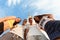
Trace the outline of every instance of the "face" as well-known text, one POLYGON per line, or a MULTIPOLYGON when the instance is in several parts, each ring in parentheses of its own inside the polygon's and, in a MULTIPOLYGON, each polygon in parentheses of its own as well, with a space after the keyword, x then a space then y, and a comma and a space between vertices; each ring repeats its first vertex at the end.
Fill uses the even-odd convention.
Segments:
POLYGON ((19 18, 15 18, 15 21, 13 25, 14 26, 19 23, 20 23, 21 19, 19 18))
POLYGON ((32 18, 29 18, 29 23, 32 23, 32 18))
POLYGON ((25 20, 24 20, 22 25, 25 25, 27 22, 26 18, 25 20))
POLYGON ((35 22, 38 23, 39 23, 40 19, 38 17, 34 17, 35 22))
POLYGON ((15 20, 16 22, 20 22, 22 20, 20 18, 16 18, 15 20))
POLYGON ((36 21, 39 21, 39 18, 38 17, 34 17, 36 21))

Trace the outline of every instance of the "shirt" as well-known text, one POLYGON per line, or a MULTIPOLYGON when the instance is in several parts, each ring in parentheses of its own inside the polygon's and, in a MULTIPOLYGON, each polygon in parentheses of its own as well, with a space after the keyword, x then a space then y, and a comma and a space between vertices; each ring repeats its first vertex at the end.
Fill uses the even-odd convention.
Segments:
POLYGON ((21 25, 16 25, 18 26, 10 31, 10 32, 15 34, 21 37, 22 39, 23 37, 23 29, 21 25))
POLYGON ((29 31, 27 35, 27 36, 38 35, 42 35, 40 31, 37 27, 37 25, 28 25, 29 31))
POLYGON ((9 27, 12 28, 13 26, 13 22, 14 24, 15 20, 7 20, 8 24, 9 22, 9 27))

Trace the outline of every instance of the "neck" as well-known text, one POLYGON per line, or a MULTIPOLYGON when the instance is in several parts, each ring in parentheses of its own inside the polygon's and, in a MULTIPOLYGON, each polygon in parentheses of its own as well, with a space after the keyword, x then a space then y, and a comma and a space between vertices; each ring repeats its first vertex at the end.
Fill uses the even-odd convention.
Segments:
POLYGON ((32 23, 29 24, 32 25, 32 23))

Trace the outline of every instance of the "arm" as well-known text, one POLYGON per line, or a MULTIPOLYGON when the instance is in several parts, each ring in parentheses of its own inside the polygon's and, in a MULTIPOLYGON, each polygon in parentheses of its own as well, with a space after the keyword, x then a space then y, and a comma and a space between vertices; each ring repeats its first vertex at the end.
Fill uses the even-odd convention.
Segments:
POLYGON ((9 17, 6 17, 6 19, 4 18, 0 20, 0 31, 1 31, 0 34, 3 34, 1 32, 3 32, 7 30, 8 29, 14 28, 13 27, 13 25, 11 28, 9 23, 11 23, 12 26, 13 24, 15 22, 12 21, 6 22, 10 19, 15 20, 15 17, 11 17, 13 16, 9 17))
POLYGON ((29 29, 25 29, 24 32, 24 39, 26 40, 27 32, 28 34, 29 29))
POLYGON ((3 22, 11 19, 15 19, 17 17, 13 16, 7 16, 9 17, 1 18, 0 17, 0 22, 3 22))
POLYGON ((5 31, 7 27, 8 30, 8 28, 11 29, 17 24, 20 23, 21 19, 20 21, 20 18, 16 18, 14 19, 5 21, 4 23, 5 31))

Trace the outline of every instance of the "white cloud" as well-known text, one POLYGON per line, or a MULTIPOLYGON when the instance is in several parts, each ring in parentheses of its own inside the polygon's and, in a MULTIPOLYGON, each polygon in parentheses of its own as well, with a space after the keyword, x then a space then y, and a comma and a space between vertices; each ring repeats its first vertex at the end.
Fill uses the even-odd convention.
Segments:
POLYGON ((11 5, 15 5, 15 7, 17 3, 19 5, 21 1, 22 0, 9 0, 7 1, 9 8, 11 5))
POLYGON ((16 5, 17 0, 12 0, 14 6, 15 5, 16 5))
POLYGON ((20 4, 21 0, 17 0, 17 3, 20 4))
POLYGON ((49 6, 50 1, 48 0, 40 0, 36 1, 30 4, 30 6, 34 7, 32 6, 34 6, 38 8, 39 9, 46 9, 47 8, 48 10, 47 6, 49 6))
POLYGON ((12 0, 8 0, 7 3, 8 1, 8 6, 11 6, 12 4, 12 0))
MULTIPOLYGON (((40 10, 45 10, 45 11, 48 11, 49 10, 49 12, 48 13, 54 14, 55 19, 60 19, 60 0, 39 0, 31 3, 31 4, 29 4, 30 5, 30 7, 36 7, 39 10, 40 9, 40 10)), ((38 14, 38 13, 35 13, 35 14, 38 14)), ((43 12, 43 11, 42 11, 43 12)), ((44 13, 43 14, 44 14, 44 13)))
POLYGON ((53 0, 52 3, 52 12, 54 15, 56 19, 60 19, 60 0, 53 0))

